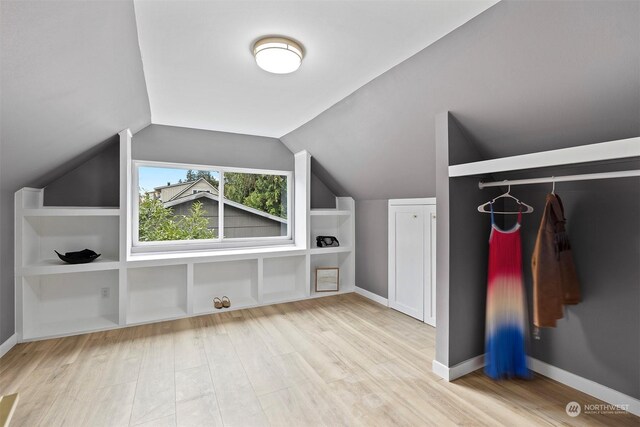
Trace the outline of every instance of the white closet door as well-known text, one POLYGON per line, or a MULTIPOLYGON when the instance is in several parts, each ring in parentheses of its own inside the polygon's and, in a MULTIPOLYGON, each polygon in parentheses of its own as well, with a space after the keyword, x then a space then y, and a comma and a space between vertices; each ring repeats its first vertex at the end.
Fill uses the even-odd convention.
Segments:
POLYGON ((390 247, 389 278, 389 306, 395 309, 420 320, 424 320, 425 264, 425 210, 423 206, 389 206, 389 243, 390 247))
POLYGON ((436 205, 428 205, 424 206, 425 212, 425 242, 424 287, 424 322, 432 326, 436 327, 436 287, 435 282, 436 274, 435 270, 436 266, 435 258, 436 250, 436 205))

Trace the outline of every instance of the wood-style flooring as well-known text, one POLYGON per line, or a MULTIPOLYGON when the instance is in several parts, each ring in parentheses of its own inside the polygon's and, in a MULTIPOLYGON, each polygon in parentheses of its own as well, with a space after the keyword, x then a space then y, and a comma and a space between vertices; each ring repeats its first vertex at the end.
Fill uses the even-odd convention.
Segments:
POLYGON ((449 384, 431 372, 435 341, 434 328, 354 294, 330 297, 229 312, 65 338, 19 344, 0 360, 0 395, 17 392, 21 395, 11 426, 265 426, 392 426, 503 425, 510 426, 555 425, 639 426, 640 419, 631 415, 583 415, 571 419, 564 410, 567 402, 602 403, 593 398, 541 376, 529 381, 491 381, 479 371, 449 384))

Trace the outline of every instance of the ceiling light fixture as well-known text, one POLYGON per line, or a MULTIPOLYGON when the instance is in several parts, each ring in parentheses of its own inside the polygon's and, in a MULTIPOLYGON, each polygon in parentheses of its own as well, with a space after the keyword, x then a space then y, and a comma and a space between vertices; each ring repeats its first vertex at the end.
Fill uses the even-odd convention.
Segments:
POLYGON ((281 37, 268 37, 258 40, 254 45, 253 52, 257 65, 264 70, 276 74, 287 74, 296 71, 300 66, 303 56, 303 51, 301 46, 292 40, 281 37))

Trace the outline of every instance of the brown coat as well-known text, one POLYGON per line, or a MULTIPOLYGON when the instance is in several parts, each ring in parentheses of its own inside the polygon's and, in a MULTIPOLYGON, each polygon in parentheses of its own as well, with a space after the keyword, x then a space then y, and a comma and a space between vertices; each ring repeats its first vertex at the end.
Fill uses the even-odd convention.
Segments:
POLYGON ((580 293, 579 284, 571 252, 571 247, 565 229, 566 220, 561 200, 556 194, 548 194, 532 257, 533 287, 533 315, 534 325, 538 327, 556 327, 556 320, 563 318, 563 304, 576 304, 580 302, 580 293))

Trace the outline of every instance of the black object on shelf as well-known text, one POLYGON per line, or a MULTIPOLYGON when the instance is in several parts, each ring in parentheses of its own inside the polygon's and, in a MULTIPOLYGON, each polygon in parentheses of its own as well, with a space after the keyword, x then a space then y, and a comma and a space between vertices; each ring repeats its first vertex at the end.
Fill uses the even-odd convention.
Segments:
POLYGON ((318 236, 317 235, 316 240, 317 247, 336 247, 340 246, 339 242, 335 236, 318 236))
POLYGON ((58 256, 61 260, 70 264, 76 264, 89 263, 93 261, 98 258, 102 254, 98 254, 94 251, 87 249, 85 249, 81 251, 71 252, 67 252, 63 255, 58 252, 54 250, 58 256))

